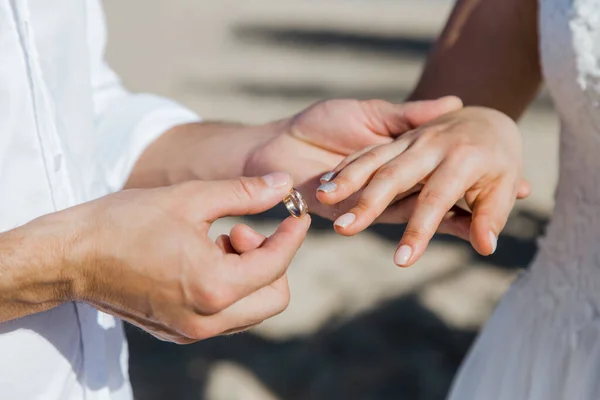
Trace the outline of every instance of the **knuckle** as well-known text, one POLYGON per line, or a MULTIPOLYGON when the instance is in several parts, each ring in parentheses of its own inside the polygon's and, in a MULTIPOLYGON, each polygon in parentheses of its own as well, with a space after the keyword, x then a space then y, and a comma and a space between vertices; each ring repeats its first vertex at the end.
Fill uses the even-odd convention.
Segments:
POLYGON ((412 147, 418 144, 420 139, 421 134, 421 130, 418 128, 414 129, 408 130, 407 131, 403 133, 399 136, 396 139, 397 142, 401 141, 405 143, 406 148, 412 147))
POLYGON ((431 139, 435 137, 442 131, 442 127, 441 126, 436 124, 437 125, 426 126, 416 129, 416 132, 418 132, 419 139, 427 140, 431 139))
POLYGON ((397 175, 396 168, 390 165, 383 165, 377 172, 373 178, 373 180, 390 181, 395 179, 397 175))
POLYGON ((425 205, 429 206, 434 205, 445 205, 449 202, 445 194, 436 189, 427 189, 427 185, 421 192, 418 199, 418 205, 425 205))
POLYGON ((232 298, 231 291, 223 285, 214 283, 204 285, 196 292, 194 301, 198 310, 204 315, 213 315, 223 310, 232 303, 232 298))
POLYGON ((377 147, 365 152, 360 156, 358 160, 361 164, 365 164, 370 165, 377 162, 379 160, 380 156, 380 152, 377 147))
POLYGON ((451 152, 450 159, 453 161, 463 163, 468 162, 479 161, 483 158, 485 154, 484 150, 480 147, 474 144, 463 141, 462 142, 455 144, 451 152))
POLYGON ((430 142, 436 140, 441 134, 444 128, 443 125, 433 125, 431 126, 425 126, 414 130, 415 142, 413 146, 417 148, 421 146, 429 145, 430 142))
POLYGON ((234 180, 232 190, 233 193, 240 202, 245 202, 253 198, 253 185, 249 179, 241 178, 237 178, 239 179, 234 180))
MULTIPOLYGON (((373 222, 383 211, 383 209, 369 199, 361 196, 357 201, 353 208, 349 211, 356 215, 356 219, 359 219, 363 221, 368 221, 373 222)), ((352 228, 356 230, 356 227, 352 228)))
POLYGON ((404 233, 404 238, 416 241, 430 240, 428 239, 432 236, 431 235, 426 229, 420 228, 411 227, 407 227, 404 233))
POLYGON ((357 201, 354 207, 353 208, 354 213, 357 214, 367 214, 371 212, 372 209, 373 211, 374 206, 373 202, 368 198, 364 196, 361 196, 357 201))

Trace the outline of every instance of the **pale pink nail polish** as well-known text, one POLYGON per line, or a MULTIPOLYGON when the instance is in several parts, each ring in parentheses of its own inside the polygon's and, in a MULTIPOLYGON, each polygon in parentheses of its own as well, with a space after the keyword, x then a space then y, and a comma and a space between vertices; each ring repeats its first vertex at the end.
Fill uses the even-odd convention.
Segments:
POLYGON ((347 227, 355 221, 356 217, 356 215, 352 213, 346 213, 339 217, 333 224, 342 228, 346 228, 347 227))
POLYGON ((290 181, 290 175, 286 173, 280 172, 275 172, 263 176, 262 178, 267 185, 274 188, 283 186, 287 185, 290 181))
POLYGON ((411 257, 412 253, 412 249, 410 246, 406 245, 401 245, 396 252, 394 257, 394 261, 397 265, 401 266, 405 266, 409 261, 411 257))
POLYGON ((492 254, 496 251, 497 245, 497 238, 495 234, 491 231, 490 230, 489 235, 490 243, 492 247, 492 254))

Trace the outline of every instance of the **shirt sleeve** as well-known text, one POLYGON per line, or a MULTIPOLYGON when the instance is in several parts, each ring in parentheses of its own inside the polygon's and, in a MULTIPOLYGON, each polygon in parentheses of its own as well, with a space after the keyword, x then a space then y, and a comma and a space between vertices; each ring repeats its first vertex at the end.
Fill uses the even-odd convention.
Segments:
POLYGON ((122 85, 118 76, 107 64, 104 58, 106 43, 106 32, 105 19, 100 0, 87 0, 88 45, 90 56, 90 75, 92 87, 94 112, 98 151, 101 165, 111 191, 120 190, 126 182, 136 162, 147 146, 172 127, 182 124, 199 121, 200 117, 192 111, 171 100, 150 94, 134 94, 127 91, 122 85))

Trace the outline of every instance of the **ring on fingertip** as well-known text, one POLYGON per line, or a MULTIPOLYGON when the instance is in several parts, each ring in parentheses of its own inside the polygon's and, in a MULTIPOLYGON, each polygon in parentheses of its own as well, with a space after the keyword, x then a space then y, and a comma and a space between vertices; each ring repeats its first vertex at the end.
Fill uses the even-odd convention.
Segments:
POLYGON ((300 218, 304 216, 308 211, 308 207, 306 202, 300 193, 293 187, 283 200, 284 204, 291 215, 296 218, 300 218))

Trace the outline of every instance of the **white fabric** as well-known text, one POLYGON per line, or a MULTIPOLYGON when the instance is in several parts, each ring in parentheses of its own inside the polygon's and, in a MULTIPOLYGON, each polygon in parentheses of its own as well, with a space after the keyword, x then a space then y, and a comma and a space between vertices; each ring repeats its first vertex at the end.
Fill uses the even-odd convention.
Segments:
MULTIPOLYGON (((159 135, 173 126, 199 119, 194 113, 168 100, 149 95, 132 95, 122 88, 117 77, 103 61, 105 34, 103 16, 99 0, 0 0, 0 231, 9 230, 42 215, 99 197, 122 187, 135 161, 145 147, 159 135)), ((4 400, 65 399, 107 400, 132 398, 127 371, 127 348, 120 322, 86 305, 70 303, 40 314, 0 324, 0 398, 4 400)))
POLYGON ((450 396, 450 400, 600 400, 600 62, 600 2, 596 0, 540 0, 540 44, 544 75, 561 118, 560 175, 553 218, 546 235, 540 242, 540 250, 531 268, 516 282, 502 301, 475 344, 459 373, 450 396))

